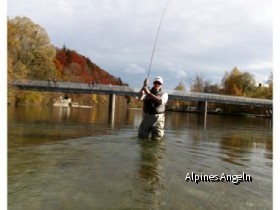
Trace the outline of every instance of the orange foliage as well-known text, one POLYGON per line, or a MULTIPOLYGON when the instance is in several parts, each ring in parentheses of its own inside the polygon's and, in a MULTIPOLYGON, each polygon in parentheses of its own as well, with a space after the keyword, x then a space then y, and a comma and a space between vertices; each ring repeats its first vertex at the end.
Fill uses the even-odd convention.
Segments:
POLYGON ((79 54, 73 50, 69 50, 64 47, 63 49, 56 49, 56 60, 55 62, 58 73, 58 75, 61 75, 61 79, 73 82, 84 82, 89 83, 93 82, 98 84, 102 84, 123 85, 120 80, 115 77, 99 67, 95 64, 91 62, 91 60, 79 54))

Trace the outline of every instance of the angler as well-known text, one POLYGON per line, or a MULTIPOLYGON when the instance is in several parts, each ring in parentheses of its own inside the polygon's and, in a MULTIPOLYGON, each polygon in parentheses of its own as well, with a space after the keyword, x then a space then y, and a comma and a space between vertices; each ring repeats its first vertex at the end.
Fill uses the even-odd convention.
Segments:
POLYGON ((145 79, 144 82, 143 86, 139 94, 139 98, 140 98, 144 101, 143 110, 143 119, 140 125, 138 132, 138 137, 144 139, 148 138, 151 132, 151 134, 153 139, 160 139, 164 136, 165 110, 165 106, 168 100, 168 94, 164 92, 162 92, 163 79, 161 77, 157 76, 154 80, 153 82, 153 86, 150 90, 147 86, 148 86, 148 79, 145 79))

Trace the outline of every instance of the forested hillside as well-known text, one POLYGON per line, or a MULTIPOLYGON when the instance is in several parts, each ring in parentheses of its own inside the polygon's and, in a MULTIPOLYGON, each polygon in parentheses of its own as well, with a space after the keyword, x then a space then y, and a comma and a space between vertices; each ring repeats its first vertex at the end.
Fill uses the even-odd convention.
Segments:
POLYGON ((106 71, 102 69, 91 61, 90 59, 80 54, 73 50, 68 49, 64 46, 62 49, 56 48, 56 59, 55 61, 57 73, 57 77, 61 80, 65 81, 80 82, 92 83, 93 82, 99 84, 124 85, 120 78, 117 78, 110 74, 106 71))
MULTIPOLYGON (((59 81, 79 82, 101 84, 125 85, 120 78, 115 77, 95 64, 88 58, 78 53, 74 50, 68 49, 64 45, 62 49, 56 47, 51 44, 47 32, 40 25, 36 24, 26 17, 17 17, 11 20, 8 20, 8 79, 10 83, 14 79, 23 79, 40 80, 55 79, 59 81)), ((56 93, 45 93, 8 89, 8 103, 11 105, 42 105, 51 104, 63 94, 56 93)), ((82 104, 90 105, 98 103, 102 103, 107 101, 107 96, 69 94, 67 96, 72 98, 73 100, 82 104)))

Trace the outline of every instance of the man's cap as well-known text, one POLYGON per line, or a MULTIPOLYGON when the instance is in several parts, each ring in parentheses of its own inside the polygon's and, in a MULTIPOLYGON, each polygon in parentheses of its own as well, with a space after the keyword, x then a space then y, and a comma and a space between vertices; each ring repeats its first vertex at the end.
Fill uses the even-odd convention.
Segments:
POLYGON ((163 79, 159 76, 157 76, 154 80, 154 82, 158 82, 162 84, 160 85, 163 85, 163 79))

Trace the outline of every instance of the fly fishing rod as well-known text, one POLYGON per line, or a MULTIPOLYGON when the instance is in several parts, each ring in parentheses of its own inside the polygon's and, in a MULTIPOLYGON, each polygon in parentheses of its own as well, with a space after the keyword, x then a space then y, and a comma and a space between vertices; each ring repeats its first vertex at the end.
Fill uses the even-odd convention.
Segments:
POLYGON ((171 0, 167 0, 166 4, 162 13, 162 14, 159 25, 157 32, 156 37, 153 48, 150 62, 148 71, 147 78, 149 77, 152 63, 155 50, 158 38, 159 33, 161 26, 163 18, 169 2, 171 0))

